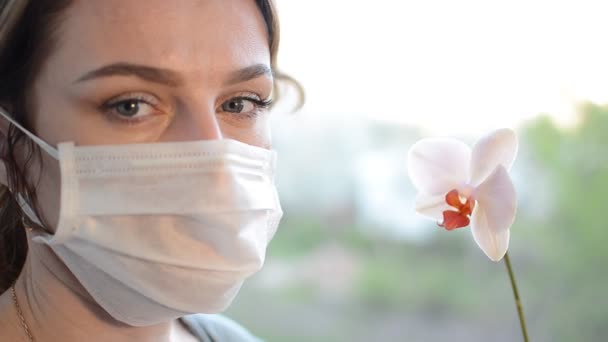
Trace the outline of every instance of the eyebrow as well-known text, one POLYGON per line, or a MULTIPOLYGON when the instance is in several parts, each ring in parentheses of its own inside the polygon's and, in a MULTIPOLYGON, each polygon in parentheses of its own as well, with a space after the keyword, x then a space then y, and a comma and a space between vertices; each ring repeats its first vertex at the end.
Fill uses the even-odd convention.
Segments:
MULTIPOLYGON (((94 79, 113 76, 133 76, 148 81, 174 87, 180 86, 184 83, 184 79, 179 74, 173 70, 121 62, 108 65, 88 72, 74 82, 77 83, 94 79)), ((233 72, 229 76, 224 84, 230 85, 248 81, 263 76, 272 77, 273 73, 269 66, 265 64, 255 64, 233 72)))
POLYGON ((158 83, 170 86, 178 86, 183 84, 183 79, 175 72, 171 70, 140 65, 127 63, 114 63, 91 71, 74 81, 77 83, 94 79, 113 76, 134 76, 147 81, 158 83))
POLYGON ((269 78, 273 78, 273 72, 269 66, 265 64, 257 64, 238 70, 231 75, 226 83, 227 85, 236 84, 254 79, 260 77, 264 76, 269 78))

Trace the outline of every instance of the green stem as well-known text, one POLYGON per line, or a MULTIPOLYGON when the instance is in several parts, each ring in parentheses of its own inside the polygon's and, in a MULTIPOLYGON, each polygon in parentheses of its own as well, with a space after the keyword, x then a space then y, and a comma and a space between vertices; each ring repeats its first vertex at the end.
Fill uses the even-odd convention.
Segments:
POLYGON ((505 253, 504 259, 508 272, 510 279, 512 288, 519 317, 521 327, 524 340, 524 342, 529 342, 529 340, 522 306, 514 275, 508 253, 505 253))

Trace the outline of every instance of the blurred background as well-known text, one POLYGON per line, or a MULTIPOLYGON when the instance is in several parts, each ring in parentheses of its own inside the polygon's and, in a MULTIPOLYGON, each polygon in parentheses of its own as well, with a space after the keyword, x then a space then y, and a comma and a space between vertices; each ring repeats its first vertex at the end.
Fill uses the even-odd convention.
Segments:
POLYGON ((608 46, 605 42, 606 2, 518 0, 504 1, 325 0, 277 0, 282 27, 280 67, 301 81, 307 91, 307 105, 298 113, 288 114, 293 98, 280 103, 275 114, 274 143, 279 153, 278 184, 286 217, 269 249, 265 268, 248 282, 227 314, 267 341, 518 341, 522 339, 505 264, 491 262, 477 247, 468 228, 447 232, 414 213, 414 190, 407 176, 406 151, 419 138, 438 135, 457 137, 471 143, 495 128, 511 127, 519 133, 520 151, 512 172, 519 199, 519 212, 511 234, 510 254, 519 284, 532 341, 606 341, 608 337, 608 225, 606 221, 608 186, 608 46))

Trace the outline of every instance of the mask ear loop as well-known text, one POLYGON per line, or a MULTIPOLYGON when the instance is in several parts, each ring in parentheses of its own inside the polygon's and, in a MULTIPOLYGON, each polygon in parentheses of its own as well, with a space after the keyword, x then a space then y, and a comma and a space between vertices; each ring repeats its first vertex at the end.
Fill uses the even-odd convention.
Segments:
MULTIPOLYGON (((6 119, 10 123, 14 125, 36 143, 41 148, 51 156, 57 160, 59 160, 58 151, 46 142, 41 139, 30 132, 12 118, 9 115, 5 109, 0 106, 0 115, 6 119)), ((21 221, 24 228, 29 232, 33 232, 35 229, 50 233, 41 223, 38 223, 29 218, 27 213, 24 212, 24 203, 33 216, 37 216, 30 208, 29 204, 25 200, 20 194, 16 194, 17 198, 14 199, 17 201, 22 213, 21 221)), ((10 193, 14 193, 13 189, 9 189, 10 193)))
POLYGON ((30 132, 13 119, 9 115, 4 108, 0 107, 0 113, 5 119, 18 128, 31 139, 40 147, 47 153, 52 157, 57 160, 59 160, 59 155, 58 150, 46 142, 30 132))

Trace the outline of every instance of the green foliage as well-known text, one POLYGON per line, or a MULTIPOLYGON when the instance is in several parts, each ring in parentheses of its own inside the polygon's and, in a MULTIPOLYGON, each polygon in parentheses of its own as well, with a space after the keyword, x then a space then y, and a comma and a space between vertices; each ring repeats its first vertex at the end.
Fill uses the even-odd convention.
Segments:
POLYGON ((312 216, 286 216, 281 223, 281 228, 276 234, 275 241, 280 241, 277 243, 272 243, 269 247, 268 253, 272 257, 293 259, 299 256, 305 255, 323 242, 329 233, 328 228, 324 223, 314 219, 312 216))
POLYGON ((539 119, 527 128, 523 137, 524 147, 531 154, 538 156, 535 166, 540 169, 542 174, 551 179, 551 186, 555 191, 554 204, 538 231, 528 241, 528 248, 534 248, 533 244, 537 239, 545 247, 540 252, 546 259, 547 268, 538 270, 546 274, 553 272, 552 281, 541 285, 546 288, 553 288, 552 310, 545 319, 556 341, 591 341, 608 334, 608 300, 602 295, 608 284, 608 269, 606 265, 608 258, 608 226, 604 215, 608 207, 608 152, 608 108, 586 103, 581 109, 581 121, 578 127, 569 131, 560 130, 545 119, 539 119))

